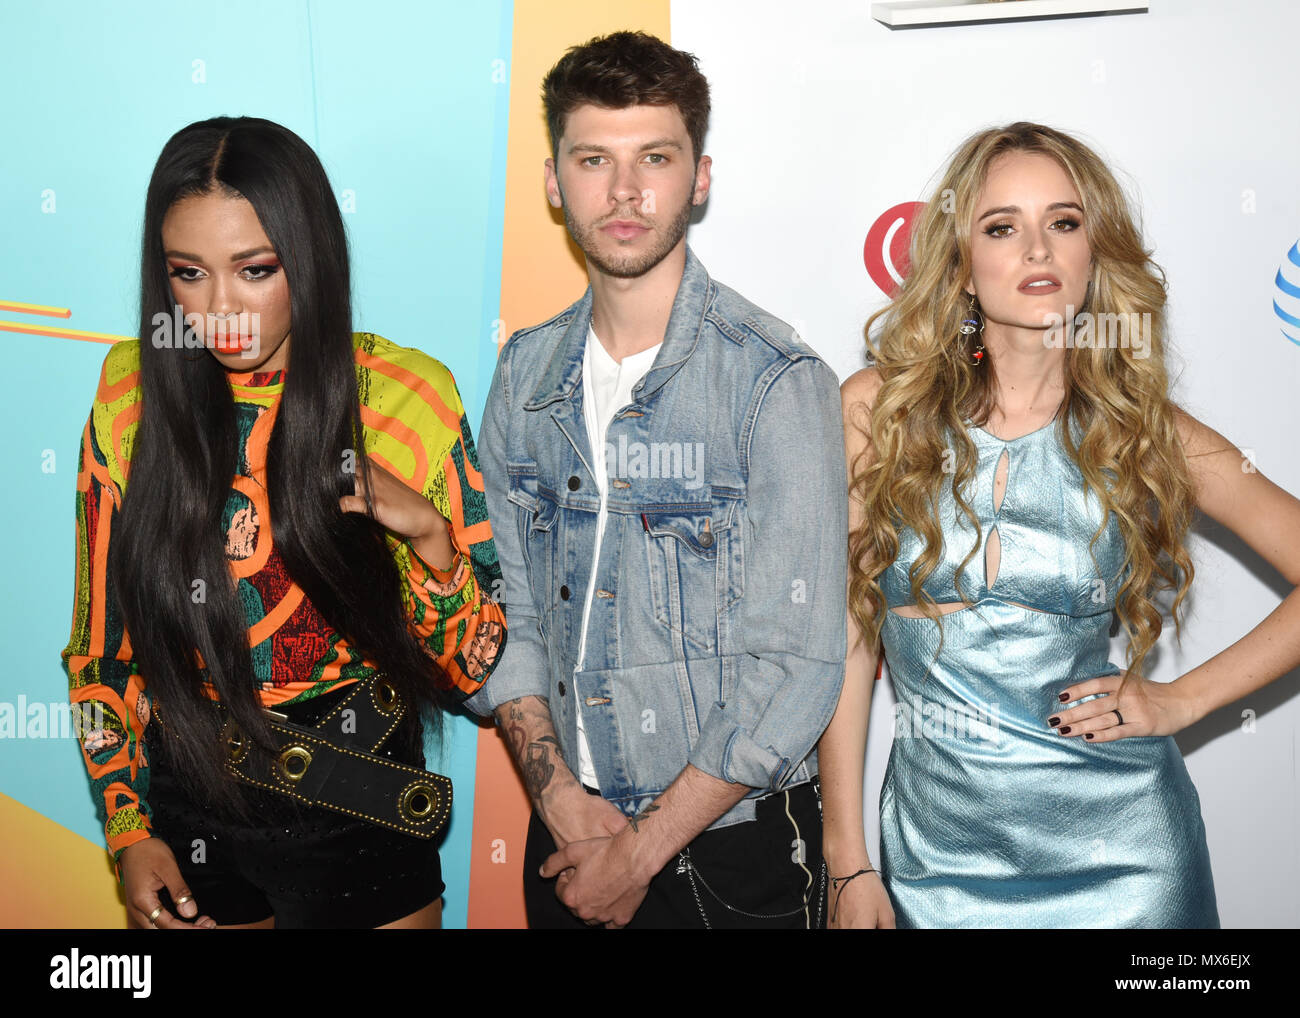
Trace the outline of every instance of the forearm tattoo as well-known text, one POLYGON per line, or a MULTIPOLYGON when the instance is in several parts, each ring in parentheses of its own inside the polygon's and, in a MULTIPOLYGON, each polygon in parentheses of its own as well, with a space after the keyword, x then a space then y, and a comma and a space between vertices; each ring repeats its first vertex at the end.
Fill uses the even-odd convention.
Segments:
POLYGON ((641 813, 633 817, 629 818, 628 822, 634 833, 639 833, 639 827, 640 823, 648 819, 650 814, 659 810, 660 807, 656 804, 651 804, 644 809, 641 813))
POLYGON ((545 737, 529 744, 527 748, 527 758, 520 761, 525 784, 531 796, 538 797, 549 784, 555 772, 555 768, 550 756, 552 751, 559 755, 559 748, 552 737, 545 737))
POLYGON ((530 740, 529 729, 550 728, 550 717, 524 707, 520 698, 507 703, 505 731, 513 754, 520 767, 526 789, 533 800, 539 800, 550 784, 556 772, 555 760, 563 761, 563 755, 556 737, 546 733, 530 740))

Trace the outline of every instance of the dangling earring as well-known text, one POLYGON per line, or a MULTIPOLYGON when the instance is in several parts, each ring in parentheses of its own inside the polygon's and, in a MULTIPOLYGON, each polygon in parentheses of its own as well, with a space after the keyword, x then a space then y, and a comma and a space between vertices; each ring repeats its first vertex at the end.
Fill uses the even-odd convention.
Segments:
POLYGON ((972 364, 976 366, 980 365, 985 355, 985 349, 982 343, 982 334, 984 327, 984 321, 981 314, 975 310, 976 297, 972 293, 966 317, 963 321, 959 329, 960 334, 966 337, 979 334, 976 340, 976 346, 972 353, 972 364))

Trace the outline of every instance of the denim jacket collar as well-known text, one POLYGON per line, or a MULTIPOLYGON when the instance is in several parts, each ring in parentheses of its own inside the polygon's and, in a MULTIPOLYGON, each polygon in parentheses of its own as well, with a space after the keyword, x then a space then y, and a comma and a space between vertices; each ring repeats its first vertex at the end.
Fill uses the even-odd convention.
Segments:
MULTIPOLYGON (((675 374, 696 349, 713 281, 687 244, 684 270, 674 301, 662 346, 653 364, 633 393, 638 400, 648 399, 675 374)), ((585 344, 591 324, 592 291, 590 285, 575 308, 567 329, 530 400, 523 405, 526 410, 538 410, 561 398, 571 398, 581 379, 585 344)))

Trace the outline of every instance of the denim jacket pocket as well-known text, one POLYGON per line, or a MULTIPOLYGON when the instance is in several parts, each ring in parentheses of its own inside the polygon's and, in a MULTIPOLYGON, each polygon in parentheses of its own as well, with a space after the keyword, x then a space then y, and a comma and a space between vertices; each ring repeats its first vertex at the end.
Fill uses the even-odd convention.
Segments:
POLYGON ((558 504, 539 489, 535 470, 520 469, 511 464, 509 468, 509 484, 506 499, 517 507, 516 519, 522 556, 529 575, 534 604, 537 610, 539 632, 547 632, 553 590, 555 524, 558 514, 558 504))
POLYGON ((742 506, 739 498, 715 495, 707 502, 676 505, 659 505, 645 512, 645 533, 653 610, 656 620, 672 633, 682 635, 694 651, 716 654, 719 643, 722 617, 743 595, 743 556, 739 523, 742 506))

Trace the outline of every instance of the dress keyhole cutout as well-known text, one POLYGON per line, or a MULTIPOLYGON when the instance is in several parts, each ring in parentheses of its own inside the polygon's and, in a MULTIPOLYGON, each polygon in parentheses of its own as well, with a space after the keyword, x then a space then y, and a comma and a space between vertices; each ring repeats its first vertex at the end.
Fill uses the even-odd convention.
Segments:
MULTIPOLYGON (((986 588, 991 589, 996 581, 1000 566, 1000 535, 996 522, 990 528, 985 549, 985 558, 986 588)), ((1009 452, 1004 448, 999 458, 995 473, 993 491, 993 507, 995 516, 1000 513, 1007 486, 1009 466, 1009 452)))

